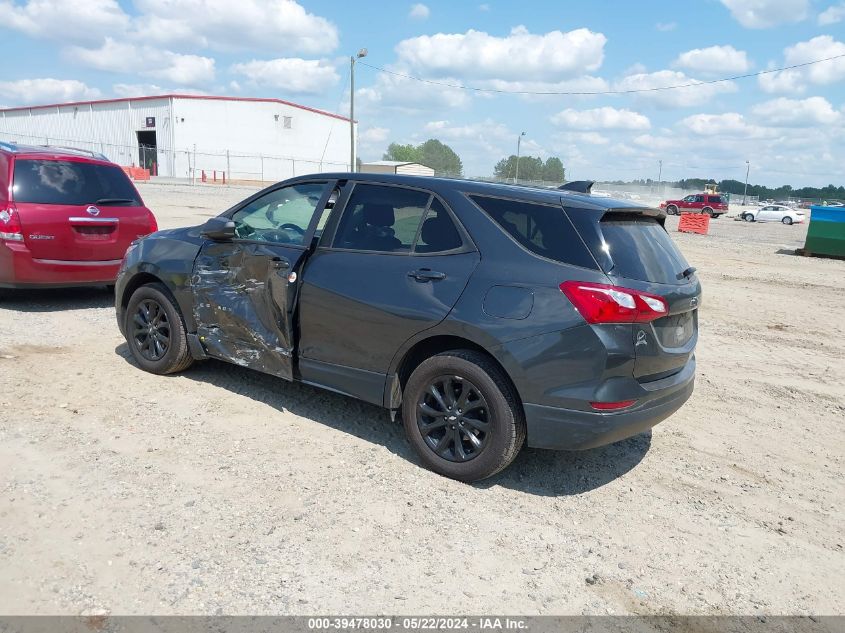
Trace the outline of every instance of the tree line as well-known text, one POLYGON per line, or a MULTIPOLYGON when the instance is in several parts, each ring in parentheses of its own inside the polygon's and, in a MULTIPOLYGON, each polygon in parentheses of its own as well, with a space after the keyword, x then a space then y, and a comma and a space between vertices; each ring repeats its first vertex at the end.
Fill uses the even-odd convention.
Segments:
MULTIPOLYGON (((778 187, 770 187, 762 185, 748 184, 747 196, 756 196, 762 199, 769 199, 780 200, 789 198, 835 200, 845 200, 845 186, 838 186, 831 184, 824 187, 806 187, 794 188, 790 185, 782 185, 778 187)), ((718 181, 714 179, 696 178, 688 178, 675 181, 662 181, 662 185, 686 190, 703 191, 706 184, 717 184, 718 191, 742 196, 745 191, 745 182, 732 179, 726 179, 718 181)), ((613 181, 609 184, 625 185, 632 184, 647 186, 654 186, 658 183, 652 179, 640 179, 629 182, 623 181, 613 181)))
MULTIPOLYGON (((436 174, 446 176, 459 177, 463 175, 463 165, 461 159, 451 147, 436 139, 430 139, 418 145, 391 143, 383 155, 383 160, 418 163, 434 169, 436 174)), ((565 169, 559 157, 549 157, 544 161, 539 157, 519 156, 518 176, 520 181, 543 181, 563 183, 565 179, 565 169)), ((505 181, 514 180, 517 175, 517 158, 515 154, 501 160, 494 166, 494 176, 505 181)))

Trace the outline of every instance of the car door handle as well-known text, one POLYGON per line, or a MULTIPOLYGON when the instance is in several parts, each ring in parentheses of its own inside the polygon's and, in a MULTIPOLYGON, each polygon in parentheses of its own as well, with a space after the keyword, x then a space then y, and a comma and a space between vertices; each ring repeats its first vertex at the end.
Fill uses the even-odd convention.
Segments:
POLYGON ((285 270, 290 267, 290 263, 286 259, 279 257, 272 257, 271 260, 271 265, 274 269, 279 270, 285 270))
POLYGON ((442 272, 434 271, 424 268, 408 272, 408 276, 420 281, 432 281, 441 280, 446 278, 446 274, 442 272))

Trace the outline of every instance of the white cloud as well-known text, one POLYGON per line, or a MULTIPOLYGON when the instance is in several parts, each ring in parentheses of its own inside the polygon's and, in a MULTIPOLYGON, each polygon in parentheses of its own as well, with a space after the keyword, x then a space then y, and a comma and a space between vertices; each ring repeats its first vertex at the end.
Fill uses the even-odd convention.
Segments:
POLYGON ((551 121, 557 125, 568 128, 579 130, 642 130, 649 129, 651 125, 647 117, 639 113, 629 110, 610 107, 602 107, 593 109, 583 110, 566 109, 552 116, 551 121))
POLYGON ((843 115, 835 110, 831 104, 825 98, 817 96, 801 100, 779 98, 755 105, 750 111, 763 122, 769 125, 796 127, 810 127, 818 125, 826 126, 834 124, 842 119, 843 115))
POLYGON ((413 19, 422 20, 427 19, 430 15, 430 11, 429 7, 421 3, 417 3, 412 5, 409 13, 409 17, 413 19))
POLYGON ((62 80, 51 78, 38 78, 0 82, 0 99, 11 105, 23 105, 45 103, 60 103, 64 102, 95 99, 101 96, 100 91, 77 80, 62 80))
POLYGON ((675 66, 698 72, 713 74, 744 73, 752 67, 747 57, 747 52, 735 49, 732 45, 725 46, 715 46, 687 51, 681 54, 674 62, 675 66))
MULTIPOLYGON (((762 75, 757 79, 762 90, 769 93, 782 92, 804 92, 808 84, 821 85, 829 85, 845 79, 845 58, 835 59, 784 71, 762 75)), ((784 49, 784 65, 790 66, 845 54, 845 44, 828 35, 821 35, 804 42, 800 42, 784 49)))
POLYGON ((287 92, 299 94, 319 94, 334 86, 339 80, 339 76, 332 64, 323 60, 308 60, 297 58, 279 58, 268 60, 253 60, 248 62, 234 64, 231 68, 232 72, 245 76, 253 84, 257 86, 267 86, 280 89, 287 92))
POLYGON ((179 94, 194 94, 199 95, 208 94, 204 91, 180 86, 176 87, 163 87, 157 84, 143 83, 128 84, 126 83, 117 83, 112 86, 113 93, 118 97, 134 97, 159 95, 176 93, 179 94))
POLYGON ((596 70, 602 65, 606 40, 605 35, 582 28, 567 32, 554 31, 544 34, 531 34, 524 26, 517 26, 505 37, 497 37, 481 31, 470 30, 465 33, 425 35, 400 41, 396 48, 401 63, 426 76, 449 76, 520 81, 556 81, 596 70))
POLYGON ((80 0, 73 2, 62 0, 26 0, 22 5, 10 0, 0 0, 0 23, 5 28, 13 29, 34 37, 58 40, 64 42, 94 43, 100 40, 105 34, 124 31, 131 19, 121 8, 116 0, 80 0))
POLYGON ((827 26, 841 22, 845 17, 845 2, 841 2, 840 4, 831 6, 818 15, 818 24, 821 26, 827 26))
POLYGON ((782 24, 798 22, 806 18, 810 0, 721 0, 722 4, 728 8, 733 18, 746 28, 757 29, 768 28, 782 24))
POLYGON ((690 107, 700 105, 708 101, 718 94, 737 91, 737 86, 732 82, 724 82, 705 84, 688 76, 680 71, 663 70, 650 73, 638 73, 626 76, 614 85, 617 90, 646 90, 635 94, 636 98, 653 103, 662 107, 673 108, 690 107), (689 84, 694 84, 687 87, 668 90, 653 90, 657 88, 664 88, 670 86, 685 86, 689 84))
POLYGON ((439 138, 450 140, 463 139, 473 139, 477 141, 504 140, 512 138, 515 140, 517 135, 509 131, 505 125, 489 119, 476 123, 461 125, 451 125, 449 121, 441 120, 429 122, 423 127, 424 131, 435 134, 439 138))
MULTIPOLYGON (((405 114, 413 114, 428 111, 441 111, 445 109, 466 107, 471 101, 467 91, 422 83, 395 75, 380 73, 372 85, 356 90, 356 109, 359 104, 363 110, 396 110, 405 114)), ((460 82, 453 78, 443 78, 442 82, 455 84, 460 82)), ((396 67, 390 69, 407 75, 408 69, 396 67)))
POLYGON ((742 114, 731 112, 720 114, 697 114, 684 118, 680 124, 699 136, 728 136, 736 138, 758 138, 772 135, 771 131, 763 127, 749 123, 742 114))
POLYGON ((318 54, 332 51, 338 46, 338 31, 336 26, 325 18, 309 13, 295 0, 241 0, 237 3, 226 0, 137 0, 136 6, 142 14, 138 19, 138 38, 146 42, 153 42, 174 46, 198 47, 225 50, 266 50, 318 54))
POLYGON ((478 6, 479 11, 480 10, 485 12, 490 10, 490 5, 486 3, 483 3, 478 6))
POLYGON ((369 127, 359 133, 359 141, 363 143, 373 144, 384 143, 388 138, 390 131, 388 128, 380 127, 369 127))
POLYGON ((195 55, 180 54, 150 46, 140 46, 127 42, 119 42, 107 36, 101 47, 92 49, 76 46, 66 49, 66 55, 72 60, 87 66, 100 70, 123 73, 129 72, 156 79, 164 80, 175 84, 193 87, 205 85, 214 80, 215 74, 215 61, 211 58, 195 55))
POLYGON ((658 31, 665 32, 674 31, 677 27, 677 22, 669 22, 665 23, 659 22, 654 26, 658 31))

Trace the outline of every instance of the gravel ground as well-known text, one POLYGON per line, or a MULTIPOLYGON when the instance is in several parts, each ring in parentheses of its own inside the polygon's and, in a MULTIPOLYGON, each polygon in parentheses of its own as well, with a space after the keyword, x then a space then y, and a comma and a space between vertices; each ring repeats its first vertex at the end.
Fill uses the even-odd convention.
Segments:
MULTIPOLYGON (((670 217, 671 233, 703 279, 697 391, 683 409, 648 434, 586 453, 561 453, 524 449, 511 468, 491 480, 470 487, 420 469, 398 426, 376 407, 217 362, 202 363, 181 375, 161 378, 136 369, 115 324, 111 295, 98 289, 17 293, 0 305, 0 614, 468 613, 583 614, 627 613, 766 614, 841 614, 844 610, 845 340, 843 328, 845 261, 798 257, 789 253, 803 244, 806 228, 715 220, 709 236, 678 234, 670 217)), ((149 185, 140 189, 164 228, 198 222, 250 194, 250 189, 149 185)))

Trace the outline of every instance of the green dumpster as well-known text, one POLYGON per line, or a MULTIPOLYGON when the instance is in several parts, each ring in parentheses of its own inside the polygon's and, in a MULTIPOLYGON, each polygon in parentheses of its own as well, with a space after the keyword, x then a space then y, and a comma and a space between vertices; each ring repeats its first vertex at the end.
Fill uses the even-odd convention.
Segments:
POLYGON ((822 255, 840 257, 845 257, 845 207, 811 206, 811 216, 804 249, 804 253, 808 255, 822 255))

